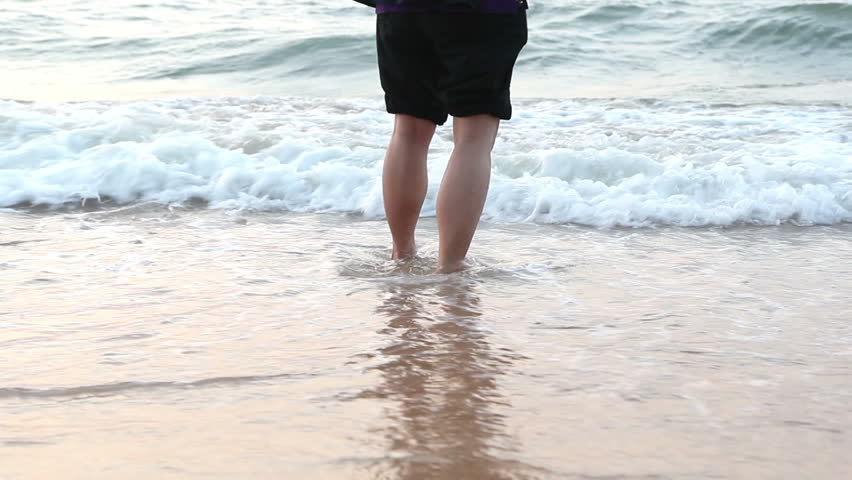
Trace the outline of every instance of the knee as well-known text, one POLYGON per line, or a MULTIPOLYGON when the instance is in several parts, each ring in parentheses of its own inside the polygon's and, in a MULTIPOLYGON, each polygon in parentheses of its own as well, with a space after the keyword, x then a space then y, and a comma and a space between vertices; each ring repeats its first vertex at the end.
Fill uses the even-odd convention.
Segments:
POLYGON ((467 145, 484 145, 489 148, 493 148, 499 125, 499 118, 489 115, 477 115, 468 117, 454 117, 453 137, 456 147, 467 145))
POLYGON ((436 129, 436 125, 434 122, 406 115, 397 115, 395 120, 393 136, 395 140, 403 141, 409 144, 423 145, 428 146, 436 129))

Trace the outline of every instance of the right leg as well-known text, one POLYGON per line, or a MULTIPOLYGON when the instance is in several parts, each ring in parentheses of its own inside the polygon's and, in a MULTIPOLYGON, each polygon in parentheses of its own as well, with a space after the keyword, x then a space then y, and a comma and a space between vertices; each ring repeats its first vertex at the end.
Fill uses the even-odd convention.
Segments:
POLYGON ((494 15, 448 14, 435 24, 431 37, 441 60, 442 72, 439 84, 443 86, 448 113, 454 116, 454 149, 439 191, 437 210, 439 233, 439 272, 448 273, 461 270, 483 209, 489 185, 491 166, 491 155, 500 119, 511 119, 510 85, 513 67, 517 56, 527 39, 526 14, 523 10, 516 14, 494 15))
POLYGON ((491 162, 491 154, 500 121, 497 117, 485 114, 466 117, 455 117, 453 121, 455 146, 441 184, 437 202, 437 215, 439 234, 439 248, 438 273, 451 273, 461 270, 468 250, 484 206, 490 180, 491 162))

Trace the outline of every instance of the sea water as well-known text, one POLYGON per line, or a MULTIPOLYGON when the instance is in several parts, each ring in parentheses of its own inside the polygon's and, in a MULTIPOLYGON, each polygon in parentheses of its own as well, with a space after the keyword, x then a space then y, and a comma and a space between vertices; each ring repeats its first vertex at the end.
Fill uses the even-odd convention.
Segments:
POLYGON ((850 473, 852 381, 852 3, 794 1, 535 1, 529 11, 530 41, 519 60, 513 83, 515 117, 502 125, 493 156, 491 189, 466 273, 436 276, 435 196, 453 142, 450 125, 439 128, 430 150, 429 189, 417 236, 421 254, 409 263, 392 262, 382 203, 381 162, 393 120, 385 113, 376 72, 373 13, 355 2, 326 0, 279 2, 143 2, 122 0, 96 5, 77 0, 3 1, 0 12, 0 479, 135 478, 506 478, 842 478, 850 473))

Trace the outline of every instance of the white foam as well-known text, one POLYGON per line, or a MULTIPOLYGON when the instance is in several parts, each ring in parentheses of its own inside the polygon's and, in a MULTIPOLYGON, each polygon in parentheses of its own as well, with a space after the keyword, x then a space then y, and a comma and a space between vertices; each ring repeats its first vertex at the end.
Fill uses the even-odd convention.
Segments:
MULTIPOLYGON (((840 107, 803 107, 785 106, 717 107, 695 104, 654 104, 621 102, 519 101, 517 119, 504 124, 495 152, 492 185, 483 217, 496 222, 577 223, 598 226, 777 224, 781 223, 830 224, 852 221, 852 113, 840 107)), ((370 217, 382 217, 381 163, 391 124, 379 101, 252 98, 192 99, 115 104, 100 103, 46 104, 0 102, 0 208, 27 205, 65 206, 109 198, 118 203, 149 202, 178 203, 201 199, 213 208, 285 210, 303 212, 354 212, 370 217)), ((429 191, 423 215, 433 215, 436 192, 451 147, 450 128, 443 128, 433 144, 429 191)))

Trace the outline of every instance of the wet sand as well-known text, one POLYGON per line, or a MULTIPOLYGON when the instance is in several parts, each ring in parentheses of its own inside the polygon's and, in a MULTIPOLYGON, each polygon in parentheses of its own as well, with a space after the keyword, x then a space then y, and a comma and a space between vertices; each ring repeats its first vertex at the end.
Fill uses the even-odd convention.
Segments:
POLYGON ((485 224, 476 237, 471 270, 458 276, 431 275, 436 256, 434 219, 423 219, 420 259, 402 266, 389 261, 384 222, 329 215, 249 214, 137 206, 114 211, 40 214, 2 213, 0 235, 0 479, 352 478, 357 479, 840 479, 852 473, 852 228, 845 226, 708 229, 589 229, 571 226, 485 224))

